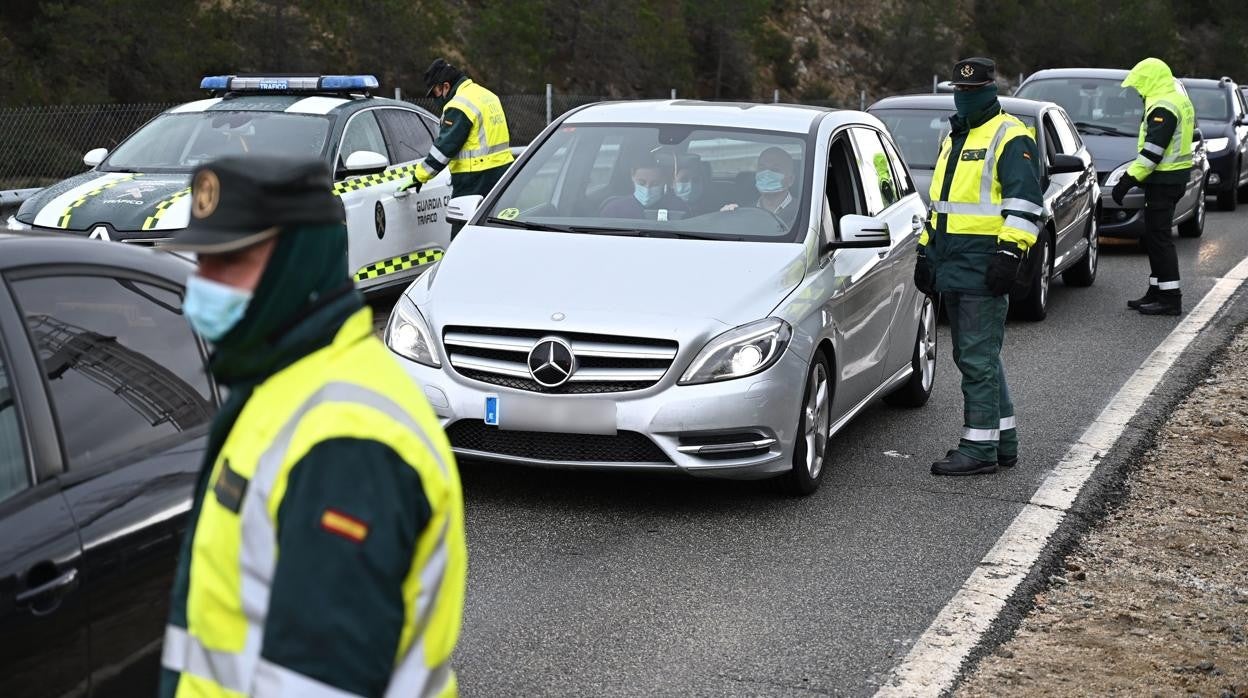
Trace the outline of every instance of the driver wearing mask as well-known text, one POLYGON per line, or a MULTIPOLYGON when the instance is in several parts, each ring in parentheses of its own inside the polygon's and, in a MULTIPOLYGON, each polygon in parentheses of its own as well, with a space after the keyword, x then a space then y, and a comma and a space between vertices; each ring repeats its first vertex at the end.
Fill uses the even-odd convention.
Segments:
POLYGON ((668 191, 671 180, 672 165, 669 160, 667 167, 662 167, 656 158, 648 154, 637 161, 631 168, 631 181, 633 185, 633 192, 631 196, 615 196, 607 199, 601 207, 599 215, 607 218, 641 219, 646 217, 645 210, 668 209, 683 209, 683 202, 671 195, 668 191))
MULTIPOLYGON (((758 158, 755 176, 755 186, 760 196, 752 207, 764 209, 773 214, 787 225, 791 226, 795 222, 799 206, 797 200, 792 197, 790 189, 794 181, 795 164, 793 158, 783 149, 772 146, 762 151, 758 158)), ((738 209, 738 204, 727 204, 720 210, 729 211, 738 209)))

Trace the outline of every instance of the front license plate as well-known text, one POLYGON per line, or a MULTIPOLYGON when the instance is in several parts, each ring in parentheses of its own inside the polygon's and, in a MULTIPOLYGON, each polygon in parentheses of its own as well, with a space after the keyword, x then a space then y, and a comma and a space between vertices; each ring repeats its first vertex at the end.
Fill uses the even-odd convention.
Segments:
POLYGON ((503 411, 499 396, 486 396, 485 423, 504 430, 563 433, 616 435, 617 431, 615 401, 550 397, 537 398, 528 396, 510 395, 506 397, 507 407, 503 411))

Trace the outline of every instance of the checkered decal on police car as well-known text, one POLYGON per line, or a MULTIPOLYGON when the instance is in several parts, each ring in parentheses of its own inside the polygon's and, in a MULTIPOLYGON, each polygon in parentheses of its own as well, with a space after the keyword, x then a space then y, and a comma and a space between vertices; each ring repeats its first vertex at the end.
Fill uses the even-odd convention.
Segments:
POLYGON ((139 175, 133 174, 127 174, 115 180, 103 184, 83 194, 77 199, 68 205, 66 209, 58 221, 57 227, 61 229, 67 229, 74 210, 81 206, 89 199, 117 185, 130 180, 134 179, 139 175))
POLYGON ((189 187, 175 193, 157 204, 152 214, 145 219, 141 229, 145 231, 152 230, 171 206, 181 199, 190 194, 191 190, 189 187))
POLYGON ((416 165, 406 166, 387 170, 380 173, 350 178, 334 184, 334 195, 340 195, 352 191, 356 191, 380 184, 414 176, 416 165))
POLYGON ((444 250, 437 248, 430 248, 423 250, 412 252, 392 259, 380 261, 362 268, 356 273, 354 278, 357 282, 371 279, 407 270, 412 268, 430 264, 442 258, 444 250))

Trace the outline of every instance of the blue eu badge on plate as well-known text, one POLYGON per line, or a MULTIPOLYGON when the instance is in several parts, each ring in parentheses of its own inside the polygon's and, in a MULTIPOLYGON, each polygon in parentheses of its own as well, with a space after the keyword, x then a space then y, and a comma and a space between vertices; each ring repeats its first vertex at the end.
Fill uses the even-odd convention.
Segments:
POLYGON ((485 411, 484 422, 486 425, 499 426, 499 400, 498 396, 491 395, 485 397, 485 411))

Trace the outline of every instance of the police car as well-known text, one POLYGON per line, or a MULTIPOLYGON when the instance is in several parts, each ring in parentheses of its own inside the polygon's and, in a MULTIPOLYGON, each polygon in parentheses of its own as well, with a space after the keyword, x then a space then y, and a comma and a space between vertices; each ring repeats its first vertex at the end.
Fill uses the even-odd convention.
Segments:
POLYGON ((438 131, 438 118, 409 103, 370 96, 379 83, 372 75, 330 76, 205 76, 200 85, 213 96, 177 106, 155 117, 110 152, 100 147, 87 153, 83 162, 93 169, 43 190, 28 200, 8 222, 8 228, 72 232, 99 239, 147 245, 166 239, 189 222, 189 174, 196 165, 226 155, 265 154, 324 158, 334 171, 335 189, 345 206, 349 237, 349 266, 359 286, 367 292, 408 280, 441 256, 449 240, 450 227, 442 214, 450 195, 449 171, 443 171, 417 193, 397 191, 427 154, 438 131))

